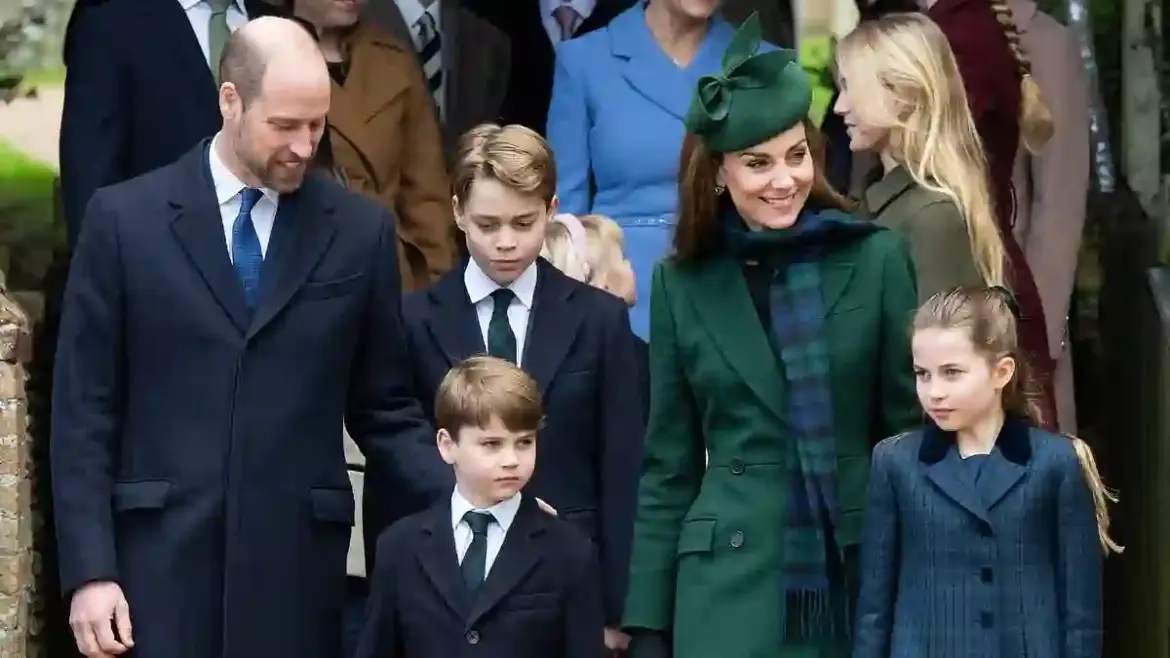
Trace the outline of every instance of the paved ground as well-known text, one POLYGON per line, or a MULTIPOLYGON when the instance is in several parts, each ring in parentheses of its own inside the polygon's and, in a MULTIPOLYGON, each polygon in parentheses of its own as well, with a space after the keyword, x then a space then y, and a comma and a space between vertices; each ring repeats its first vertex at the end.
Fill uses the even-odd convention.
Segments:
POLYGON ((0 138, 27 154, 56 168, 58 167, 58 149, 59 127, 63 102, 63 90, 59 88, 41 89, 37 98, 18 99, 7 105, 0 104, 0 138))

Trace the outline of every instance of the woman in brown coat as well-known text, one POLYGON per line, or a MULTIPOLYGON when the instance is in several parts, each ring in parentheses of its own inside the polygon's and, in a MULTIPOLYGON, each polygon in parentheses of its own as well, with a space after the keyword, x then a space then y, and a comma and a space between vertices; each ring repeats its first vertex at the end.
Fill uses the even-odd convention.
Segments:
POLYGON ((451 230, 453 223, 450 186, 435 108, 412 46, 359 19, 365 0, 342 4, 331 0, 290 0, 294 16, 314 29, 333 78, 332 99, 328 117, 330 154, 324 154, 349 188, 376 200, 394 212, 398 231, 400 268, 404 292, 428 286, 453 266, 454 254, 451 230))

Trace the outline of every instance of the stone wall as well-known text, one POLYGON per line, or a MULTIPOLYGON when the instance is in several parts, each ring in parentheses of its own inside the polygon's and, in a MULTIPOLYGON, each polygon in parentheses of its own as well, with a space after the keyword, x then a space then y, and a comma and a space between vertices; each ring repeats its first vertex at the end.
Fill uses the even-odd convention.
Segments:
POLYGON ((29 321, 23 310, 3 289, 0 283, 0 658, 33 658, 40 655, 33 640, 35 633, 32 610, 34 590, 34 564, 32 547, 33 523, 30 474, 31 458, 31 443, 27 423, 26 366, 31 360, 31 339, 29 321))

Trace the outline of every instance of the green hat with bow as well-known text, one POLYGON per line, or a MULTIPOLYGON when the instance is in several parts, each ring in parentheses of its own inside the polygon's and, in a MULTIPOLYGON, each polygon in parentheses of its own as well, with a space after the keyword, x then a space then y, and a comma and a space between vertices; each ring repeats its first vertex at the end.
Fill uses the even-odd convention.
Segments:
POLYGON ((722 72, 700 78, 685 120, 686 130, 700 137, 710 150, 722 153, 738 151, 763 143, 794 126, 808 115, 812 100, 812 85, 808 74, 801 68, 796 51, 781 48, 759 54, 762 37, 758 15, 753 13, 734 34, 722 60, 722 72))

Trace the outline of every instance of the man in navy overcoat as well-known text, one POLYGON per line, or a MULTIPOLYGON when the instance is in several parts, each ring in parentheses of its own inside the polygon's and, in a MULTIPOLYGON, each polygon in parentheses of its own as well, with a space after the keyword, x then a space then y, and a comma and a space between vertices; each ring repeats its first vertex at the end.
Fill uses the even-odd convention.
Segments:
POLYGON ((90 657, 121 653, 132 645, 135 658, 323 658, 338 648, 350 529, 355 513, 340 432, 342 419, 389 491, 370 492, 374 500, 425 500, 433 483, 447 482, 430 430, 410 392, 402 347, 394 224, 383 210, 308 168, 328 111, 330 82, 326 65, 310 36, 294 22, 262 17, 234 32, 225 49, 220 103, 224 129, 175 163, 96 193, 89 206, 68 280, 53 396, 52 469, 62 588, 72 601, 70 620, 80 650, 90 657))

